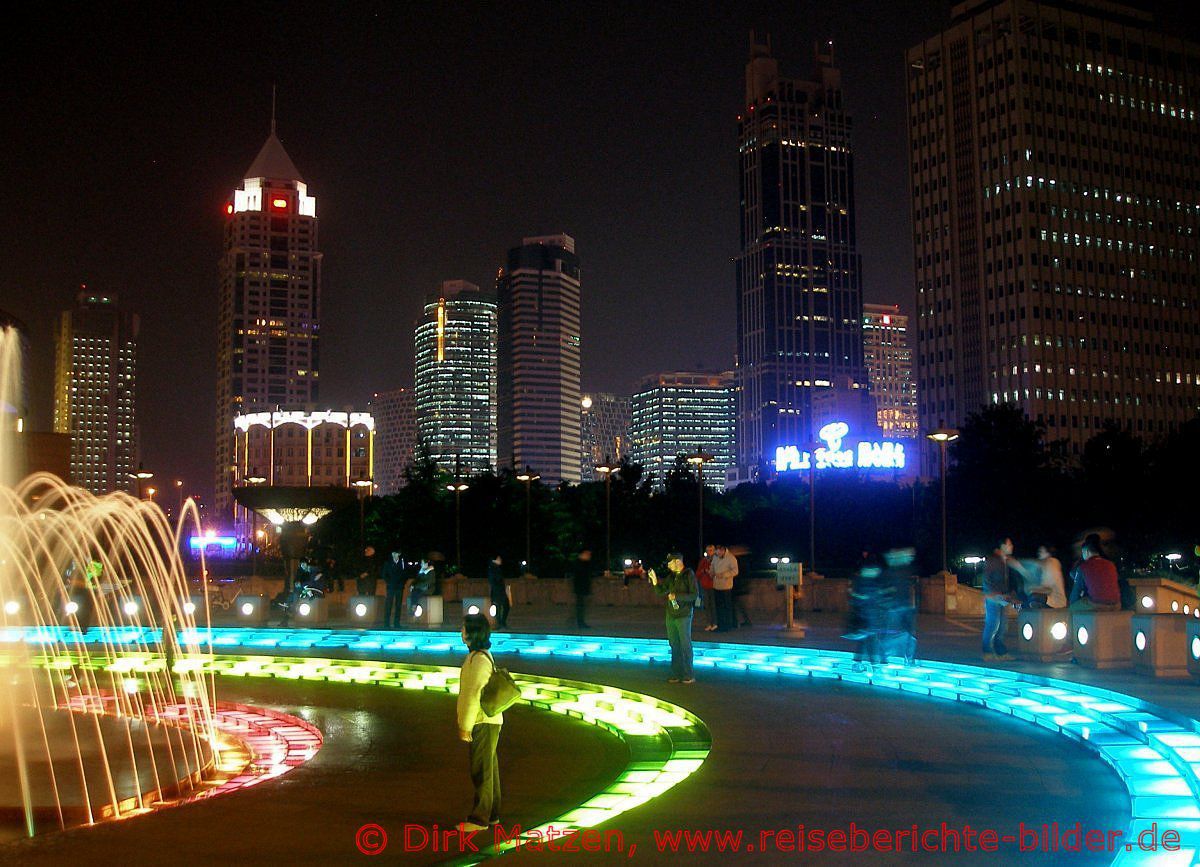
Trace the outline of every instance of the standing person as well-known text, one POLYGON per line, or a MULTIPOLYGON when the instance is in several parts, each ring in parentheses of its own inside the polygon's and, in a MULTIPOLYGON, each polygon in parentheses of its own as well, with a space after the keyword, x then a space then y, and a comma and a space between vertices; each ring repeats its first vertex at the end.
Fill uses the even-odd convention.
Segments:
POLYGON ((1088 534, 1082 546, 1081 553, 1082 559, 1072 570, 1073 586, 1070 599, 1070 608, 1080 610, 1091 610, 1112 611, 1121 609, 1121 603, 1118 574, 1115 565, 1104 557, 1102 545, 1099 534, 1088 534))
POLYGON ((1012 659, 1003 640, 1003 635, 1006 625, 1004 613, 1007 607, 1016 605, 1016 598, 1014 594, 1012 568, 1015 563, 1012 559, 1014 547, 1011 539, 1006 537, 986 560, 983 575, 983 586, 985 618, 982 636, 982 653, 985 661, 998 660, 1004 661, 1012 659))
POLYGON ((374 547, 366 546, 363 550, 356 569, 356 594, 360 596, 372 596, 376 595, 378 577, 375 573, 376 568, 375 559, 376 552, 374 547))
POLYGON ((458 825, 458 830, 465 832, 482 831, 499 822, 501 794, 497 747, 504 715, 487 716, 480 705, 481 695, 496 666, 489 652, 491 630, 486 616, 477 614, 464 616, 461 636, 469 651, 460 672, 456 717, 459 739, 469 744, 469 770, 474 789, 474 804, 466 820, 458 825))
POLYGON ((916 621, 913 593, 916 579, 912 566, 915 559, 915 549, 911 547, 890 548, 884 555, 885 567, 880 576, 883 598, 884 629, 889 645, 880 649, 885 662, 889 648, 898 651, 908 665, 913 663, 916 647, 915 625, 916 621))
POLYGON ((508 589, 505 582, 501 555, 496 554, 488 564, 487 575, 490 595, 490 599, 496 610, 495 619, 497 628, 506 628, 510 605, 508 594, 508 589))
POLYGON ((713 587, 712 568, 712 560, 715 555, 715 546, 710 544, 706 546, 702 553, 696 570, 696 574, 705 613, 705 622, 704 631, 715 631, 718 627, 717 621, 715 595, 713 587))
POLYGON ((732 593, 735 579, 738 574, 738 563, 736 558, 728 549, 727 545, 719 544, 715 546, 715 553, 711 566, 717 618, 717 631, 723 632, 735 629, 732 593))
POLYGON ((386 593, 383 623, 384 628, 399 628, 402 624, 402 611, 401 600, 405 579, 404 571, 405 567, 399 551, 392 551, 382 567, 381 574, 385 584, 386 593))
POLYGON ((883 661, 879 658, 880 594, 881 576, 883 572, 883 563, 881 558, 868 552, 864 552, 857 572, 852 580, 851 597, 851 609, 848 621, 848 633, 843 637, 858 642, 854 657, 856 671, 865 670, 870 665, 883 661))
POLYGON ((698 590, 695 573, 684 566, 682 554, 672 552, 667 559, 668 575, 660 582, 654 570, 649 570, 647 576, 656 592, 667 599, 665 615, 667 636, 671 649, 672 676, 668 682, 690 684, 695 682, 693 671, 693 653, 691 635, 694 605, 698 590))
POLYGON ((1038 583, 1028 588, 1028 608, 1043 608, 1060 609, 1067 607, 1067 599, 1061 562, 1054 555, 1054 548, 1042 544, 1037 551, 1038 583))
POLYGON ((578 628, 590 628, 586 620, 586 613, 588 598, 591 593, 592 582, 591 561, 591 550, 584 549, 578 555, 572 571, 572 585, 575 601, 575 623, 578 628))

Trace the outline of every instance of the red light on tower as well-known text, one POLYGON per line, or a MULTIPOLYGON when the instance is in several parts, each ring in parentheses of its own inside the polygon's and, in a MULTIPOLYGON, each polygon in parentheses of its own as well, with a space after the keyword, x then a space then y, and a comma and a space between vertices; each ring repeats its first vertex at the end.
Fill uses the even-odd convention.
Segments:
POLYGON ((227 203, 225 206, 225 213, 228 215, 232 215, 234 212, 234 205, 231 203, 227 203))
POLYGON ((282 198, 273 198, 272 201, 272 207, 276 209, 286 209, 288 203, 286 199, 282 198))

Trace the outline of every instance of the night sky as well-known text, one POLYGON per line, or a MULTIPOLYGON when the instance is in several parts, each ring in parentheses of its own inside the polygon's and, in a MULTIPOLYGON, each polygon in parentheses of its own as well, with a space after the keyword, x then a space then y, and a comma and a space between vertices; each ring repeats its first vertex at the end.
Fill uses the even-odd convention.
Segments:
POLYGON ((72 303, 79 284, 114 293, 142 318, 139 407, 144 461, 162 477, 184 477, 189 491, 210 494, 213 458, 217 274, 224 204, 268 134, 272 84, 278 85, 278 135, 315 195, 323 253, 322 403, 363 405, 373 391, 407 383, 411 376, 412 326, 424 295, 444 279, 464 278, 489 287, 507 249, 528 235, 568 232, 575 237, 583 269, 583 382, 585 390, 631 391, 640 375, 673 368, 729 368, 734 348, 734 270, 738 239, 736 128, 751 26, 770 33, 785 75, 808 74, 813 39, 833 39, 855 128, 858 229, 866 300, 912 305, 902 52, 948 23, 947 0, 805 2, 755 4, 637 3, 208 3, 41 6, 7 28, 0 59, 6 85, 0 121, 0 307, 22 318, 32 331, 34 426, 50 427, 53 317, 72 303))

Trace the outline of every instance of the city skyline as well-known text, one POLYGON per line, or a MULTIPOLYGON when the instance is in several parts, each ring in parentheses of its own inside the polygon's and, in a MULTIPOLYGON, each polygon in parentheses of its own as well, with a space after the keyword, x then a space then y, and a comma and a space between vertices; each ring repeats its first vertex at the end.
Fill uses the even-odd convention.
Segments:
MULTIPOLYGON (((627 393, 647 370, 727 366, 733 347, 737 166, 731 159, 749 31, 772 35, 774 53, 787 65, 803 64, 815 39, 834 38, 854 126, 864 298, 912 307, 911 236, 895 205, 907 200, 904 51, 946 26, 948 3, 797 5, 790 9, 664 7, 628 15, 582 4, 544 17, 556 47, 549 56, 496 68, 495 53, 508 54, 513 36, 495 37, 501 10, 440 10, 433 16, 387 7, 341 17, 320 6, 295 6, 282 18, 251 9, 236 24, 214 9, 144 19, 134 9, 106 17, 86 10, 61 21, 51 12, 8 55, 14 118, 0 140, 9 158, 0 175, 15 206, 6 211, 0 305, 29 323, 32 419, 41 430, 50 428, 52 318, 82 283, 120 295, 143 315, 143 417, 145 459, 158 473, 186 479, 189 490, 211 493, 212 382, 216 279, 225 196, 267 133, 272 84, 278 83, 281 138, 323 197, 322 249, 328 254, 323 403, 364 405, 371 393, 411 378, 411 361, 394 335, 415 321, 425 287, 451 272, 487 286, 513 236, 571 229, 588 251, 589 300, 584 307, 584 389, 627 393), (562 69, 554 128, 566 122, 573 133, 564 137, 536 115, 546 80, 562 69), (703 331, 706 340, 658 340, 664 325, 688 335, 703 331), (464 66, 451 81, 436 73, 448 53, 464 66), (534 120, 518 133, 499 121, 523 110, 534 120), (165 26, 191 37, 168 44, 148 36, 165 26), (140 238, 158 238, 171 255, 146 256, 140 238), (452 101, 457 107, 436 124, 416 123, 452 101), (546 164, 569 169, 552 184, 538 178, 546 164), (377 375, 370 378, 354 361, 369 349, 377 375), (601 46, 589 37, 597 21, 608 37, 601 46), (181 427, 196 431, 193 442, 170 435, 181 427), (58 238, 76 238, 64 257, 58 238), (396 159, 377 160, 382 147, 396 159)), ((1187 24, 1168 14, 1164 28, 1187 24)))

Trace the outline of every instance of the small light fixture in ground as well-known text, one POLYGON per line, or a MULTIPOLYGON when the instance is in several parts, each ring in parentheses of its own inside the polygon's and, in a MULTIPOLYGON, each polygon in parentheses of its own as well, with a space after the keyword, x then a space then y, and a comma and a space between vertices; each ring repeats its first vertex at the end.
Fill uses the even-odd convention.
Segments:
POLYGON ((1032 624, 1027 622, 1022 627, 1022 637, 1027 641, 1032 640, 1034 631, 1032 624))
POLYGON ((368 608, 366 604, 360 602, 355 605, 354 612, 357 617, 362 617, 366 616, 368 608))
POLYGON ((189 615, 194 615, 196 611, 196 607, 195 603, 189 600, 184 603, 183 608, 185 614, 189 615))
POLYGON ((423 606, 419 605, 416 605, 413 611, 414 617, 419 618, 423 615, 424 611, 423 606))
POLYGON ((491 604, 489 608, 489 616, 494 618, 497 613, 497 607, 495 604, 491 604))
POLYGON ((122 686, 125 693, 130 694, 134 694, 138 692, 138 681, 133 678, 127 678, 123 680, 122 686))
POLYGON ((1154 601, 1152 597, 1148 595, 1143 595, 1140 600, 1143 608, 1149 609, 1154 607, 1154 601))
POLYGON ((299 607, 299 615, 302 617, 307 617, 311 612, 311 605, 308 603, 302 603, 299 607))
POLYGON ((1089 639, 1089 634, 1086 627, 1080 626, 1077 631, 1077 640, 1080 645, 1086 645, 1089 639))
POLYGON ((1178 612, 1180 609, 1178 600, 1172 600, 1171 604, 1171 608, 1172 612, 1178 612))
POLYGON ((126 615, 131 617, 136 615, 139 607, 137 603, 131 600, 124 603, 122 610, 126 615))
POLYGON ((1067 624, 1062 621, 1056 621, 1051 627, 1050 632, 1053 639, 1060 641, 1066 637, 1068 631, 1067 624))
POLYGON ((476 615, 480 613, 480 608, 476 605, 473 604, 468 607, 467 611, 468 615, 476 615))
POLYGON ((1196 636, 1192 638, 1191 647, 1191 651, 1194 659, 1200 660, 1200 636, 1196 636))
POLYGON ((65 613, 68 615, 73 615, 77 613, 79 609, 78 603, 74 601, 68 601, 65 606, 65 613))
POLYGON ((4 610, 7 615, 16 615, 20 609, 20 604, 15 600, 8 600, 4 606, 4 610))
POLYGON ((1136 633, 1134 642, 1137 649, 1140 652, 1145 650, 1147 643, 1146 635, 1144 631, 1139 631, 1136 633))
POLYGON ((247 602, 242 604, 241 609, 241 613, 245 616, 249 616, 253 614, 254 610, 254 603, 247 602))

